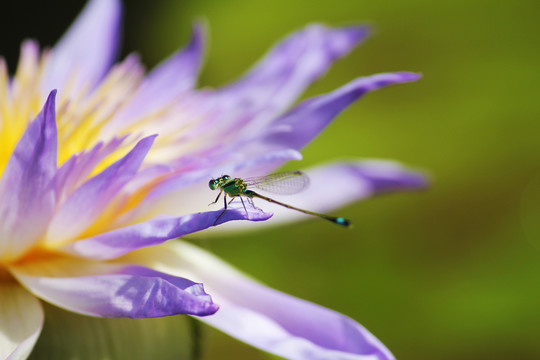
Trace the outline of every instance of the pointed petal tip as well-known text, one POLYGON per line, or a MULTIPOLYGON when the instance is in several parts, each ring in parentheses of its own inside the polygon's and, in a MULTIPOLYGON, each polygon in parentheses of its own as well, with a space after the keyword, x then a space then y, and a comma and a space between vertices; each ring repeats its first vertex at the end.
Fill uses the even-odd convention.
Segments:
POLYGON ((144 137, 138 141, 131 151, 130 153, 134 153, 140 151, 147 153, 153 145, 156 138, 157 138, 158 134, 155 134, 144 137))
POLYGON ((54 108, 57 93, 57 89, 52 89, 54 90, 51 90, 48 96, 44 107, 50 106, 52 104, 54 108))
POLYGON ((370 36, 372 31, 370 26, 368 25, 350 25, 352 26, 347 26, 342 28, 342 30, 347 32, 351 38, 359 42, 359 41, 363 40, 369 36, 369 34, 370 36))
POLYGON ((191 53, 193 65, 192 73, 195 74, 199 71, 201 66, 202 60, 204 56, 204 51, 207 34, 207 21, 203 19, 197 19, 192 25, 192 33, 191 38, 189 42, 184 51, 191 53))
POLYGON ((408 172, 410 179, 409 183, 411 184, 411 188, 415 187, 419 190, 423 190, 429 187, 430 183, 432 182, 431 175, 428 173, 424 171, 420 170, 408 170, 408 172))
POLYGON ((418 80, 423 76, 419 73, 407 72, 388 72, 386 73, 380 73, 357 78, 345 85, 335 91, 336 94, 349 92, 354 93, 359 97, 367 92, 376 90, 391 85, 412 82, 418 80))
POLYGON ((46 127, 49 139, 53 141, 55 145, 53 145, 54 149, 55 157, 57 152, 57 137, 56 114, 56 100, 57 90, 53 89, 49 94, 42 110, 43 114, 42 120, 46 127))
POLYGON ((193 37, 199 39, 197 40, 202 40, 203 38, 206 34, 208 26, 208 21, 204 18, 198 18, 193 22, 192 27, 192 29, 193 37))
POLYGON ((208 24, 206 20, 202 18, 199 18, 194 21, 191 26, 191 35, 187 44, 183 50, 178 52, 172 56, 180 57, 185 56, 184 52, 188 52, 191 53, 191 56, 201 58, 206 37, 208 24))
POLYGON ((361 24, 357 24, 334 27, 316 23, 306 26, 306 31, 318 31, 321 29, 327 32, 336 34, 345 35, 349 40, 358 42, 369 36, 371 32, 371 28, 369 25, 361 24))
POLYGON ((306 39, 303 41, 310 41, 314 44, 319 44, 327 53, 330 59, 335 59, 344 56, 361 43, 370 34, 370 28, 365 25, 352 25, 339 27, 335 27, 318 24, 311 24, 306 27, 303 33, 298 33, 298 36, 302 35, 306 39))
POLYGON ((368 160, 351 164, 351 168, 360 176, 370 181, 373 189, 377 193, 393 192, 397 191, 422 190, 426 189, 429 185, 430 181, 428 174, 420 170, 414 170, 404 166, 397 162, 382 160, 368 160))
POLYGON ((45 116, 44 119, 46 121, 49 119, 55 121, 55 106, 57 91, 57 89, 52 89, 54 90, 51 90, 46 100, 42 110, 45 116))
POLYGON ((155 139, 160 135, 156 133, 157 134, 153 134, 145 137, 140 141, 146 140, 144 141, 151 141, 152 143, 156 140, 155 139))
POLYGON ((423 77, 423 74, 421 73, 407 72, 397 72, 396 75, 398 75, 401 79, 402 82, 409 82, 416 81, 423 77))

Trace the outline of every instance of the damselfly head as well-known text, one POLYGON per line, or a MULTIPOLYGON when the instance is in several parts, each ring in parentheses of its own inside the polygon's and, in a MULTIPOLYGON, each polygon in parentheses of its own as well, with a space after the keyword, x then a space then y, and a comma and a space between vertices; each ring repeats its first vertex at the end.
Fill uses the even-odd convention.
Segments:
POLYGON ((209 181, 209 187, 211 190, 215 190, 218 186, 219 182, 219 179, 213 179, 209 181))
POLYGON ((217 179, 213 179, 209 181, 209 186, 211 190, 215 190, 216 189, 226 182, 232 178, 228 175, 223 175, 217 179))

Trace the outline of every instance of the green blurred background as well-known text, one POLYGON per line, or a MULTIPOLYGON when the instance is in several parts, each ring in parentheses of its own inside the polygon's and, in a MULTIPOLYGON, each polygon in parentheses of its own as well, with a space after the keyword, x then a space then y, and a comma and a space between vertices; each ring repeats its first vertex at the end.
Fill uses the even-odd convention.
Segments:
MULTIPOLYGON (((370 39, 333 67, 328 74, 309 89, 304 97, 327 92, 359 76, 380 72, 404 70, 422 72, 425 78, 416 83, 396 86, 368 95, 339 116, 332 125, 303 151, 304 161, 287 165, 287 169, 301 168, 336 159, 358 157, 393 159, 431 174, 431 187, 425 192, 383 196, 347 207, 338 213, 354 220, 356 227, 345 232, 317 219, 253 234, 242 234, 192 240, 274 288, 317 303, 351 316, 372 331, 400 359, 540 359, 540 139, 538 85, 540 78, 540 3, 536 1, 377 1, 268 1, 234 0, 183 1, 161 0, 152 2, 132 1, 126 3, 124 54, 137 50, 150 68, 188 41, 192 21, 203 17, 209 25, 210 40, 200 86, 220 86, 237 78, 278 40, 309 23, 320 22, 332 25, 370 23, 375 31, 370 39)), ((21 39, 29 36, 38 37, 42 43, 53 44, 74 17, 84 2, 66 2, 54 10, 59 19, 49 25, 36 8, 33 22, 21 17, 12 47, 16 52, 21 39), (42 34, 40 28, 48 24, 48 33, 42 34)), ((268 359, 268 355, 204 326, 203 330, 203 359, 268 359)))

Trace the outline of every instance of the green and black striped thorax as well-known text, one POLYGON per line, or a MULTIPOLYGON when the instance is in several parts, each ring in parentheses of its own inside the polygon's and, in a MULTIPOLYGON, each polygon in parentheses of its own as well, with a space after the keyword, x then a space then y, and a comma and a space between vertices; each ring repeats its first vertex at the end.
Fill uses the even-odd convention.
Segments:
POLYGON ((224 175, 219 178, 210 180, 209 185, 210 189, 214 190, 218 188, 222 189, 227 195, 232 196, 237 196, 246 195, 247 186, 245 182, 240 178, 232 178, 228 175, 224 175))

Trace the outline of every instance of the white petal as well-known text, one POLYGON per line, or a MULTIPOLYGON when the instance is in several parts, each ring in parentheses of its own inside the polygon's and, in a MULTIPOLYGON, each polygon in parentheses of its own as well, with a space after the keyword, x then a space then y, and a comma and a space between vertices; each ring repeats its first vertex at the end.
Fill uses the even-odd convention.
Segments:
POLYGON ((285 358, 308 360, 317 359, 340 360, 389 360, 394 358, 388 349, 367 330, 361 325, 346 316, 331 310, 277 291, 259 284, 212 255, 192 245, 179 241, 170 241, 162 245, 143 249, 128 255, 127 259, 169 274, 186 276, 203 282, 209 293, 220 307, 217 313, 200 319, 234 337, 263 350, 285 358))
POLYGON ((32 350, 37 340, 43 326, 44 316, 43 310, 39 302, 36 298, 15 282, 7 282, 1 281, 0 287, 0 359, 8 359, 12 360, 21 359, 26 359, 32 350))

